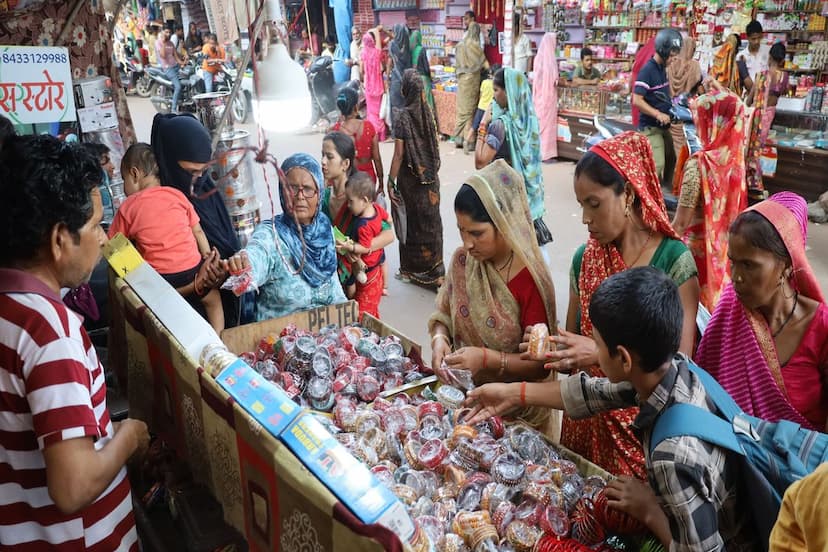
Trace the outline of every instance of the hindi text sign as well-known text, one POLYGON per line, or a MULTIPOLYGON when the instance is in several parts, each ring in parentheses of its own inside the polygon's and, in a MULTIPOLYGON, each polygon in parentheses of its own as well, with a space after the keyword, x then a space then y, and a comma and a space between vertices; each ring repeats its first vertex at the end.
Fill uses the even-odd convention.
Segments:
POLYGON ((72 81, 68 49, 60 47, 0 46, 0 114, 19 124, 48 123, 54 122, 75 121, 76 115, 72 89, 72 81))

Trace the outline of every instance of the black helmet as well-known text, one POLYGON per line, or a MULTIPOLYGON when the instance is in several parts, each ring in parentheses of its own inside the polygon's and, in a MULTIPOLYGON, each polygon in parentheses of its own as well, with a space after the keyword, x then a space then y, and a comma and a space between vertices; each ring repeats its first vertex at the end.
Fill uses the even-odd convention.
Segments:
POLYGON ((678 53, 682 47, 682 36, 679 31, 671 28, 667 28, 659 31, 655 39, 655 50, 665 63, 668 60, 672 52, 678 53))

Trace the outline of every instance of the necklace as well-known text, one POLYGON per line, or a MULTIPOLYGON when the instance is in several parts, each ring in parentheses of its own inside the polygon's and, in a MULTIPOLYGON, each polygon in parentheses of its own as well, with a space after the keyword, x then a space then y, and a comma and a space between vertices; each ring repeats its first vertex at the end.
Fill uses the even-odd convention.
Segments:
POLYGON ((775 338, 781 333, 792 318, 795 312, 797 304, 798 298, 798 291, 796 291, 794 297, 793 307, 787 317, 779 328, 776 332, 772 332, 772 338, 775 338))
POLYGON ((507 261, 499 268, 496 267, 496 270, 502 275, 503 270, 508 267, 505 279, 508 283, 510 274, 514 256, 514 252, 512 251, 507 261))
POLYGON ((653 230, 650 230, 647 238, 638 255, 633 262, 628 265, 628 269, 634 267, 641 258, 649 243, 651 239, 653 234, 653 230))

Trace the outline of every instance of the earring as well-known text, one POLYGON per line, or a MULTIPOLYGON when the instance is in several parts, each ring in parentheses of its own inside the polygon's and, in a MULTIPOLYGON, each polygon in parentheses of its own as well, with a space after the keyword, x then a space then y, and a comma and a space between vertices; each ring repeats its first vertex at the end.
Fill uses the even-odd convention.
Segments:
POLYGON ((792 286, 791 287, 792 292, 789 296, 785 291, 786 287, 788 287, 789 286, 782 285, 781 287, 782 291, 782 294, 785 299, 789 299, 793 298, 796 294, 796 293, 792 286))
POLYGON ((628 202, 625 206, 625 210, 624 214, 625 218, 629 218, 630 216, 630 206, 628 202))

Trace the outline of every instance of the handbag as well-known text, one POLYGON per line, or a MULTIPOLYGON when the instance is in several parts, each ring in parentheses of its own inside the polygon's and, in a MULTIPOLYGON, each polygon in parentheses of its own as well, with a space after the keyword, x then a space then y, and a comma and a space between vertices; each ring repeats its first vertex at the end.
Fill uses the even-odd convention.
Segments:
POLYGON ((407 237, 407 220, 406 207, 402 197, 397 188, 395 183, 389 183, 392 187, 396 201, 389 197, 390 203, 390 208, 394 229, 400 244, 405 245, 407 237))
POLYGON ((100 314, 97 303, 95 299, 90 286, 87 282, 73 289, 72 289, 63 297, 63 301, 66 306, 75 312, 96 322, 100 318, 100 314))

